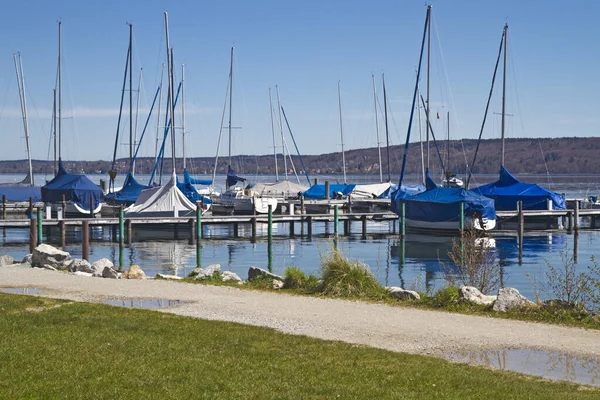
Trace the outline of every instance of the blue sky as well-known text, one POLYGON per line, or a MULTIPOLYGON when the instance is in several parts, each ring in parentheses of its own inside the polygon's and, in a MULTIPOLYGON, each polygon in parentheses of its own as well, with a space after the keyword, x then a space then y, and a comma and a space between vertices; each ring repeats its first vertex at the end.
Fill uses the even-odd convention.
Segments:
MULTIPOLYGON (((337 81, 341 82, 345 144, 346 149, 376 146, 371 73, 375 73, 381 105, 381 73, 385 71, 390 113, 390 133, 392 144, 404 143, 426 6, 423 1, 298 0, 292 1, 60 1, 22 1, 3 8, 3 23, 0 28, 0 159, 20 159, 26 156, 12 53, 21 52, 26 84, 33 157, 48 160, 52 99, 56 76, 58 19, 63 22, 63 159, 111 159, 127 48, 129 21, 134 26, 134 89, 138 84, 139 68, 144 68, 138 127, 140 131, 156 89, 165 52, 163 12, 169 12, 170 38, 174 49, 177 80, 181 75, 181 63, 186 64, 186 110, 187 154, 194 156, 211 156, 215 153, 228 76, 230 46, 235 46, 233 125, 242 127, 234 132, 233 154, 263 154, 272 152, 268 88, 278 84, 282 102, 301 151, 312 155, 340 150, 337 81)), ((456 138, 475 138, 478 134, 503 25, 509 23, 509 76, 507 93, 508 137, 596 136, 599 130, 600 90, 599 67, 600 2, 439 0, 433 2, 431 95, 432 115, 451 113, 451 137, 456 138)), ((154 156, 155 118, 140 154, 154 156)), ((484 136, 488 138, 499 137, 499 116, 493 115, 484 136)), ((492 102, 492 112, 500 112, 499 89, 492 102)), ((434 120, 434 129, 442 136, 444 120, 434 120)), ((119 157, 128 155, 127 145, 119 145, 119 157)), ((127 115, 122 129, 127 130, 127 115)), ((416 127, 412 137, 418 138, 416 127)))

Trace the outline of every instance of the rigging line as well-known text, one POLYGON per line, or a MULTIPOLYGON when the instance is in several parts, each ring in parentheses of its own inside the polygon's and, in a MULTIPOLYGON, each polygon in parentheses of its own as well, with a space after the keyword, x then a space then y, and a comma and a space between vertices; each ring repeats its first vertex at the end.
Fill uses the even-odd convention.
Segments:
MULTIPOLYGON (((432 137, 437 153, 440 163, 442 170, 443 171, 447 171, 443 162, 443 158, 440 152, 440 150, 436 140, 433 128, 431 125, 431 121, 429 121, 429 127, 432 137)), ((425 105, 425 101, 422 95, 421 98, 423 106, 425 105)))
POLYGON ((479 149, 482 136, 487 118, 490 104, 493 93, 493 91, 502 52, 505 36, 505 32, 503 29, 503 32, 500 43, 496 62, 494 70, 490 89, 482 123, 472 163, 469 169, 469 173, 465 187, 468 189, 469 185, 472 175, 472 169, 476 162, 477 156, 479 149))
POLYGON ((297 152, 305 175, 307 179, 308 185, 311 186, 310 181, 310 179, 307 171, 300 153, 296 142, 295 139, 288 122, 287 117, 283 108, 281 105, 281 109, 289 132, 292 139, 297 152))
POLYGON ((283 145, 285 150, 287 150, 287 154, 289 158, 294 174, 295 175, 299 185, 300 183, 300 182, 295 166, 290 152, 285 139, 283 139, 283 145))
POLYGON ((227 107, 229 88, 230 84, 230 80, 228 78, 228 83, 226 89, 226 93, 223 110, 221 120, 219 134, 216 151, 215 162, 212 177, 213 183, 212 187, 214 187, 214 183, 216 178, 216 174, 219 156, 219 151, 222 137, 224 120, 227 107))

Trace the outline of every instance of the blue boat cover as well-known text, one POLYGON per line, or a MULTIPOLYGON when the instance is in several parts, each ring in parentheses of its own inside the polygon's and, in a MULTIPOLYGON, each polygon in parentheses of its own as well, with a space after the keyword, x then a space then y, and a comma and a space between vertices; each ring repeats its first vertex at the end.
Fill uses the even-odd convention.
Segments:
POLYGON ((41 188, 41 196, 43 201, 49 203, 56 203, 61 201, 64 194, 66 201, 70 201, 77 205, 84 210, 89 210, 93 198, 95 208, 103 201, 103 194, 102 189, 83 174, 72 174, 67 172, 61 160, 59 162, 59 169, 55 177, 47 184, 41 188))
POLYGON ((184 170, 184 181, 181 183, 177 177, 177 187, 191 202, 195 204, 200 201, 204 198, 204 204, 211 204, 212 200, 208 197, 200 194, 193 185, 194 184, 210 185, 213 182, 210 180, 202 180, 191 178, 186 170, 184 170))
POLYGON ((401 204, 405 202, 405 214, 406 218, 419 221, 434 222, 439 222, 458 221, 460 217, 460 203, 464 203, 464 212, 465 216, 472 216, 479 215, 483 218, 492 219, 496 218, 495 208, 493 200, 475 192, 461 188, 446 188, 437 186, 427 171, 426 178, 426 191, 416 194, 410 194, 399 189, 392 200, 391 208, 397 214, 401 214, 401 204))
MULTIPOLYGON (((303 197, 307 199, 325 199, 325 184, 315 184, 309 188, 309 189, 302 193, 303 197)), ((329 196, 331 199, 335 198, 335 194, 339 192, 344 196, 346 196, 354 190, 355 184, 329 184, 329 196)))
POLYGON ((192 184, 205 185, 212 185, 213 181, 211 180, 207 180, 197 179, 193 178, 188 174, 187 169, 184 169, 184 182, 188 182, 192 184))
POLYGON ((30 198, 32 198, 33 202, 37 202, 41 201, 41 187, 32 186, 28 185, 24 186, 17 184, 13 185, 6 185, 0 186, 0 199, 5 195, 8 202, 20 202, 29 201, 30 198))
POLYGON ((547 210, 547 200, 552 200, 552 209, 557 210, 562 210, 566 209, 565 199, 563 195, 557 193, 551 192, 536 184, 525 183, 519 181, 502 166, 501 167, 498 181, 472 189, 475 192, 495 200, 495 206, 497 210, 507 211, 510 210, 517 210, 517 202, 522 200, 523 209, 528 210, 547 210))
POLYGON ((226 184, 227 188, 228 188, 234 185, 238 182, 242 182, 246 181, 246 178, 244 178, 237 176, 229 164, 227 173, 226 184))
POLYGON ((105 197, 107 200, 117 204, 130 205, 136 202, 142 190, 150 188, 150 186, 144 185, 139 183, 133 176, 129 171, 124 182, 123 186, 120 190, 116 192, 108 193, 105 197))

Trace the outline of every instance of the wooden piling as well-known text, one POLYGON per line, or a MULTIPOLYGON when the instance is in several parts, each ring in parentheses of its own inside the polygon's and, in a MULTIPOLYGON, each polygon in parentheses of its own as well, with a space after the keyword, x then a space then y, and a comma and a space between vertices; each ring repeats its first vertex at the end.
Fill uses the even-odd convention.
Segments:
POLYGON ((189 240, 188 241, 189 245, 194 245, 195 243, 196 236, 195 233, 195 223, 194 219, 190 218, 188 221, 189 236, 189 240))
POLYGON ((361 215, 362 233, 362 238, 365 239, 366 239, 367 235, 367 217, 368 216, 364 215, 362 217, 361 215))
POLYGON ((338 232, 339 214, 338 206, 336 203, 334 206, 334 236, 336 237, 338 236, 338 232))
POLYGON ((30 221, 30 231, 29 252, 32 253, 35 248, 37 244, 37 221, 34 215, 29 215, 30 221))
POLYGON ((346 218, 343 222, 343 226, 344 236, 346 236, 350 235, 350 221, 347 219, 346 218))
POLYGON ((573 229, 573 211, 568 211, 567 214, 568 224, 568 228, 567 228, 570 233, 573 229))
POLYGON ((89 221, 87 220, 82 220, 82 257, 84 260, 89 261, 89 221))
POLYGON ((64 220, 60 220, 59 222, 60 234, 60 245, 63 252, 66 246, 66 225, 64 220))
POLYGON ((234 238, 238 238, 239 236, 239 225, 237 222, 233 224, 233 234, 234 238))
POLYGON ((174 225, 174 240, 178 240, 179 238, 179 223, 175 222, 174 225))
POLYGON ((578 231, 579 227, 579 201, 577 200, 575 200, 574 219, 574 230, 577 231, 578 231))
POLYGON ((596 219, 596 215, 592 215, 591 218, 591 229, 596 229, 597 227, 596 219))
POLYGON ((313 228, 312 220, 312 216, 308 216, 306 219, 307 225, 307 235, 309 239, 312 239, 312 226, 313 228))
POLYGON ((66 197, 64 193, 62 196, 61 206, 63 211, 61 212, 63 213, 62 217, 63 219, 66 218, 66 197))
POLYGON ((522 201, 518 201, 517 203, 518 215, 518 234, 522 236, 523 235, 524 227, 524 220, 523 205, 522 201))
POLYGON ((326 200, 330 199, 330 186, 329 181, 325 181, 324 186, 324 199, 326 199, 326 200))
POLYGON ((131 245, 133 241, 133 232, 132 221, 131 219, 127 219, 126 223, 127 237, 128 245, 131 245))
POLYGON ((295 235, 295 225, 294 221, 290 221, 289 224, 289 235, 290 237, 294 237, 295 235))
POLYGON ((257 238, 257 219, 256 217, 252 217, 251 220, 251 239, 252 243, 255 243, 257 238))
POLYGON ((7 214, 7 204, 6 195, 2 195, 2 219, 5 220, 6 220, 7 214))

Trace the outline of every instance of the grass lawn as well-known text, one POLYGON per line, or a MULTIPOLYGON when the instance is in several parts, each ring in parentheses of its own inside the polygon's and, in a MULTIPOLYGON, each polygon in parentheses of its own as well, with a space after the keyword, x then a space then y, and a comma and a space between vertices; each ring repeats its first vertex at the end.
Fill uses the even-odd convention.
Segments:
POLYGON ((20 295, 0 294, 0 399, 33 398, 139 398, 278 399, 368 399, 423 399, 452 398, 462 399, 599 399, 600 390, 564 383, 549 382, 509 372, 496 371, 450 363, 440 359, 397 353, 360 346, 284 334, 270 329, 230 323, 201 320, 145 310, 128 309, 94 304, 76 303, 20 295))

